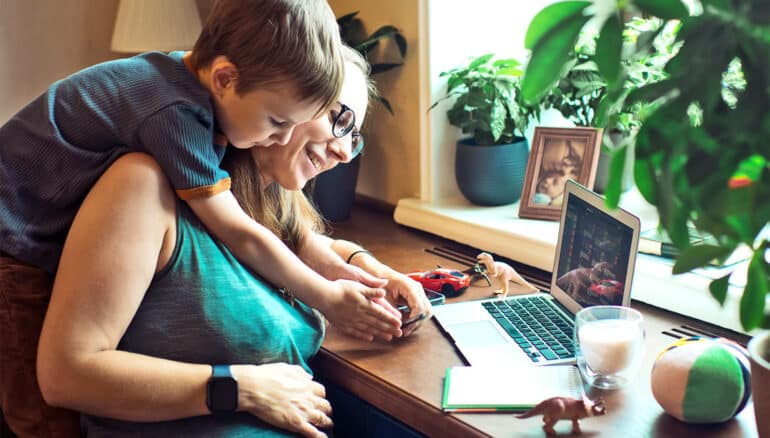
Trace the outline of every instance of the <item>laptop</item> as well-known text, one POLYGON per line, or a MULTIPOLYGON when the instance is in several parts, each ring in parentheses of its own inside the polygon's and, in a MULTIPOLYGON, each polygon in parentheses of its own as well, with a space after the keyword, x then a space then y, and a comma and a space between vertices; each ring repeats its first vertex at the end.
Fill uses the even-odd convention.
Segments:
POLYGON ((581 308, 597 305, 617 305, 628 306, 640 231, 640 220, 623 209, 608 210, 603 198, 570 179, 566 185, 560 220, 559 235, 549 293, 538 292, 531 294, 441 305, 433 308, 434 318, 471 366, 497 366, 504 364, 548 365, 575 362, 573 336, 574 316, 581 308))

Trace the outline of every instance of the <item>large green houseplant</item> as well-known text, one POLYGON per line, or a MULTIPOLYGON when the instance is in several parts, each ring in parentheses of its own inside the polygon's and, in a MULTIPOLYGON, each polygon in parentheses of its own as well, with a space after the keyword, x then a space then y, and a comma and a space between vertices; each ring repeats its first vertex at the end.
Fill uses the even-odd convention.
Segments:
MULTIPOLYGON (((407 43, 405 38, 398 28, 391 25, 385 25, 368 34, 363 23, 357 11, 338 17, 337 21, 343 42, 362 54, 370 63, 372 76, 377 75, 401 66, 406 56, 407 48, 407 43), (392 41, 396 49, 398 59, 394 61, 381 61, 375 62, 370 55, 381 42, 392 41)), ((312 192, 312 198, 322 215, 328 220, 335 222, 344 220, 349 217, 353 201, 355 197, 355 189, 361 161, 360 156, 355 158, 349 163, 342 163, 330 170, 319 175, 307 189, 312 192)), ((389 101, 385 98, 379 95, 375 98, 389 113, 393 114, 393 110, 389 101)))
MULTIPOLYGON (((598 118, 605 120, 636 102, 655 103, 654 111, 642 120, 636 140, 634 175, 636 184, 643 196, 658 209, 661 224, 681 252, 673 268, 675 274, 706 265, 715 259, 722 261, 742 243, 754 250, 747 268, 747 280, 739 304, 740 320, 745 329, 770 328, 770 315, 766 309, 770 268, 767 252, 770 241, 765 231, 770 220, 770 166, 770 3, 766 0, 700 0, 691 12, 680 0, 636 0, 614 1, 562 1, 546 7, 532 20, 524 44, 533 52, 521 85, 524 100, 536 101, 546 94, 559 77, 561 67, 574 56, 572 49, 581 30, 590 19, 601 28, 596 49, 596 62, 608 85, 607 96, 598 109, 598 118), (665 64, 666 78, 625 94, 622 85, 628 74, 622 61, 629 55, 622 52, 622 19, 629 12, 636 12, 682 23, 676 40, 682 45, 677 54, 665 64), (716 237, 716 244, 691 245, 688 235, 689 224, 716 237), (733 80, 737 87, 724 87, 725 80, 733 80)), ((752 340, 752 383, 754 387, 756 415, 760 433, 769 434, 770 394, 770 331, 752 340)), ((715 299, 723 304, 727 295, 729 274, 711 282, 709 289, 715 299)), ((620 169, 626 150, 622 147, 617 150, 611 166, 610 186, 617 193, 620 169)), ((650 51, 650 40, 639 42, 634 53, 650 51)), ((615 195, 606 197, 610 205, 618 205, 615 195)))
POLYGON ((468 64, 441 73, 440 77, 447 77, 447 94, 432 105, 431 110, 446 99, 454 100, 447 113, 450 124, 461 129, 468 137, 457 141, 455 174, 459 189, 468 200, 479 205, 500 205, 515 202, 520 197, 528 155, 528 146, 522 133, 531 116, 537 116, 536 107, 522 105, 520 101, 520 79, 522 72, 520 63, 513 59, 493 59, 493 54, 486 54, 469 60, 468 64))
MULTIPOLYGON (((596 51, 597 64, 608 85, 607 97, 599 109, 599 118, 605 118, 637 102, 656 102, 656 108, 642 123, 636 140, 635 181, 643 196, 657 207, 662 225, 682 252, 673 268, 676 274, 709 264, 714 258, 724 260, 741 242, 754 249, 747 282, 740 304, 740 318, 745 329, 770 326, 770 320, 764 312, 768 286, 767 237, 760 233, 770 218, 770 186, 761 183, 768 178, 770 111, 770 3, 759 0, 702 0, 702 10, 692 16, 679 0, 630 0, 609 5, 605 2, 572 1, 557 3, 547 7, 534 18, 528 30, 525 44, 533 53, 522 83, 524 100, 539 100, 559 77, 561 66, 571 59, 578 34, 593 14, 602 25, 596 51), (682 26, 676 38, 682 45, 679 51, 664 67, 669 77, 625 94, 622 85, 626 75, 622 53, 621 18, 628 8, 668 20, 679 20, 682 26), (735 89, 731 98, 726 98, 722 85, 727 75, 734 71, 736 61, 745 75, 745 90, 735 89), (719 244, 691 246, 688 237, 688 223, 715 236, 719 244)), ((713 281, 709 290, 722 303, 726 296, 728 276, 713 281)), ((650 51, 651 40, 639 42, 635 52, 650 51)), ((616 163, 623 158, 625 152, 621 147, 613 160, 613 172, 618 171, 616 163)), ((618 184, 616 172, 610 184, 618 184)), ((607 198, 615 206, 618 198, 607 198)))

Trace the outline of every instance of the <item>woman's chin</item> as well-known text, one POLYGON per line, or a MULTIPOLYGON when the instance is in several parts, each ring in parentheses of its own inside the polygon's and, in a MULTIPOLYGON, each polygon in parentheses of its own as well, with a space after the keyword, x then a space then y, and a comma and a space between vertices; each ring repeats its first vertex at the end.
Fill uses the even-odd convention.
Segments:
POLYGON ((278 182, 283 188, 287 190, 294 191, 302 190, 310 179, 316 175, 308 176, 303 174, 299 174, 292 177, 292 178, 280 180, 278 182))

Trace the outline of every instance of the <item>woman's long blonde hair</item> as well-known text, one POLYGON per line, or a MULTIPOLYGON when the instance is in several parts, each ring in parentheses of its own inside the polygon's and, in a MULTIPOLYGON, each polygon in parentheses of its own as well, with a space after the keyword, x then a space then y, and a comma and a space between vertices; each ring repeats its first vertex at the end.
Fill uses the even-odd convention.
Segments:
MULTIPOLYGON (((308 232, 325 233, 324 221, 301 190, 294 191, 285 189, 274 181, 264 188, 261 180, 259 165, 251 151, 229 147, 222 162, 222 168, 229 172, 232 180, 231 190, 241 206, 248 215, 282 239, 289 248, 296 253, 308 232)), ((376 95, 375 87, 369 78, 369 65, 359 53, 345 45, 342 52, 345 62, 353 65, 366 77, 369 97, 376 95)))

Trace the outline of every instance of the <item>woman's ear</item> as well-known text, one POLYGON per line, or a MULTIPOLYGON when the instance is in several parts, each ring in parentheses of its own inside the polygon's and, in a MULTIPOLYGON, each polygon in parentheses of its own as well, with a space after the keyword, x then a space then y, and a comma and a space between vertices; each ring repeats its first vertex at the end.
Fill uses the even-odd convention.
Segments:
POLYGON ((219 56, 211 63, 211 68, 209 72, 210 76, 211 90, 214 95, 221 99, 224 95, 225 91, 232 88, 234 90, 237 83, 238 75, 238 68, 224 56, 219 56))

